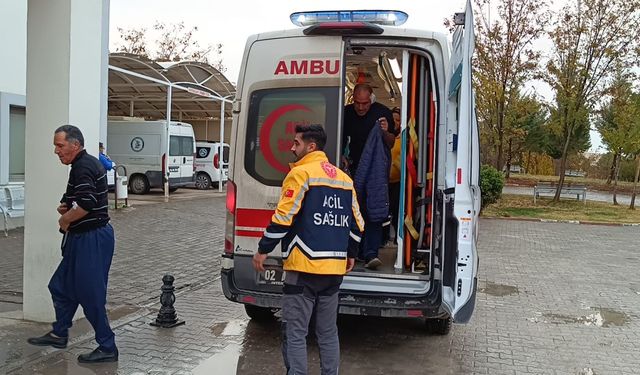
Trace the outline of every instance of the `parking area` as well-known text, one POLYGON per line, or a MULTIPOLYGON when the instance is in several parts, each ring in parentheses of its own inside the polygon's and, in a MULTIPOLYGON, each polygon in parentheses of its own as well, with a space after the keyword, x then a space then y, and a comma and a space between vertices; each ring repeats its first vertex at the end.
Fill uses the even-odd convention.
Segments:
MULTIPOLYGON (((424 332, 421 321, 342 316, 339 321, 342 359, 341 374, 634 374, 639 372, 640 328, 640 282, 636 276, 640 261, 637 251, 640 227, 601 226, 481 219, 479 289, 475 313, 469 325, 454 325, 450 336, 433 336, 424 332)), ((92 331, 82 319, 73 329, 71 346, 65 350, 40 350, 24 343, 27 336, 47 330, 47 325, 20 320, 22 271, 22 231, 11 231, 9 238, 0 238, 0 246, 5 260, 0 265, 0 271, 8 278, 0 291, 0 373, 21 374, 260 374, 283 373, 278 322, 261 326, 249 321, 241 306, 225 300, 219 284, 220 253, 223 243, 225 196, 215 191, 198 192, 185 189, 184 195, 177 194, 166 204, 160 194, 146 204, 134 202, 131 208, 111 212, 117 235, 117 247, 110 278, 109 307, 121 355, 119 364, 82 367, 75 362, 76 354, 93 348, 92 331), (156 317, 161 276, 168 271, 176 277, 178 315, 187 324, 173 329, 160 329, 147 325, 156 317)), ((310 373, 319 373, 317 350, 311 339, 310 354, 310 373)))

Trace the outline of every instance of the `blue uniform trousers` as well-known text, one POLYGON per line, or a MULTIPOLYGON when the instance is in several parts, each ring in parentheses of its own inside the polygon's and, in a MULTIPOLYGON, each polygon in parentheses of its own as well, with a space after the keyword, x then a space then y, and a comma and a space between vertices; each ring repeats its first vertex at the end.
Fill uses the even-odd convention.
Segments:
POLYGON ((53 333, 60 337, 68 337, 68 330, 72 325, 72 319, 79 305, 82 306, 85 316, 95 330, 95 338, 101 350, 112 353, 116 348, 114 334, 110 327, 106 311, 106 300, 108 275, 114 251, 115 240, 112 226, 108 224, 102 227, 82 233, 68 233, 62 247, 63 251, 63 258, 51 279, 48 286, 52 296, 56 316, 56 320, 53 324, 53 333))

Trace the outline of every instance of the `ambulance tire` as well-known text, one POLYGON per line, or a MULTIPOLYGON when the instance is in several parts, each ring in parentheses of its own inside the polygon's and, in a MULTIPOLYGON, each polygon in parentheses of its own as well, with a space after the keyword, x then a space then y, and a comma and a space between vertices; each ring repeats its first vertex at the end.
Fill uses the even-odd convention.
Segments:
POLYGON ((270 322, 274 320, 274 311, 270 308, 246 304, 244 305, 246 314, 254 321, 260 323, 265 323, 270 322))
POLYGON ((150 189, 150 185, 145 175, 137 174, 133 174, 129 180, 129 189, 132 194, 144 194, 148 193, 150 189))
POLYGON ((446 318, 428 319, 425 320, 425 327, 427 331, 432 334, 441 335, 448 335, 451 329, 452 323, 452 319, 449 317, 446 318))

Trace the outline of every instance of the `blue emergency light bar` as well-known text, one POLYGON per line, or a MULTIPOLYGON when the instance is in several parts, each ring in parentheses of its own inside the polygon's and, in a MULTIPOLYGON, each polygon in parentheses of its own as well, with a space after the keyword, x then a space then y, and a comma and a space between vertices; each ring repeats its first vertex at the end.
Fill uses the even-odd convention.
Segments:
POLYGON ((389 10, 355 10, 350 11, 324 11, 296 12, 291 14, 290 18, 293 24, 297 26, 303 27, 316 25, 324 23, 349 22, 363 22, 380 25, 393 26, 399 26, 405 23, 408 17, 407 13, 401 11, 389 10))

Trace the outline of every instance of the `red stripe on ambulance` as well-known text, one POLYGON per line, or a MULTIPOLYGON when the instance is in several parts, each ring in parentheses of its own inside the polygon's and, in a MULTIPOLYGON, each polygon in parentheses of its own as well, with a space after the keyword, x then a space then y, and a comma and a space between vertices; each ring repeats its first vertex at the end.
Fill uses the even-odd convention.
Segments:
POLYGON ((262 231, 267 227, 271 220, 272 215, 274 214, 274 210, 254 209, 238 208, 236 215, 236 226, 241 227, 250 227, 261 228, 262 231))

